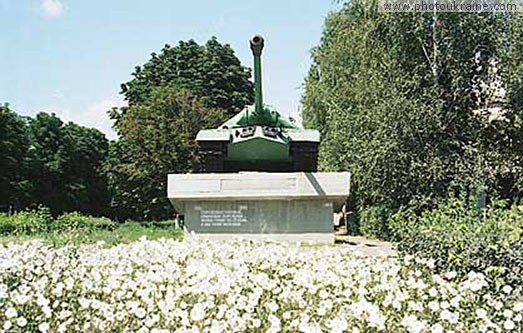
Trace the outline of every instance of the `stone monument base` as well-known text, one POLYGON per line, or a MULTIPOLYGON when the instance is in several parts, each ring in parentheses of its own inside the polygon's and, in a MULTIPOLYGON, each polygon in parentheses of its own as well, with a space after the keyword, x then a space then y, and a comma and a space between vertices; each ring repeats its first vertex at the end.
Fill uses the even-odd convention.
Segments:
POLYGON ((307 234, 324 234, 326 239, 334 240, 333 231, 333 212, 339 210, 349 193, 350 174, 346 172, 336 173, 276 173, 243 172, 231 174, 172 174, 168 176, 168 197, 178 213, 182 215, 187 231, 205 235, 220 234, 219 238, 223 239, 227 235, 264 235, 256 238, 271 239, 283 238, 276 235, 297 235, 285 238, 298 238, 307 234))

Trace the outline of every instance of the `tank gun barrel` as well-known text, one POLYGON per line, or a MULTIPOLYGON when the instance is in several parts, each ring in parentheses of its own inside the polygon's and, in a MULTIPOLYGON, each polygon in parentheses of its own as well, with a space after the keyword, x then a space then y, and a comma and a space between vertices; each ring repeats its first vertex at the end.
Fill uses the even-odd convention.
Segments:
POLYGON ((252 51, 254 59, 254 78, 255 100, 255 111, 258 115, 262 115, 264 112, 263 104, 262 85, 261 62, 261 56, 262 50, 264 46, 264 38, 260 35, 254 35, 250 40, 250 47, 252 51))

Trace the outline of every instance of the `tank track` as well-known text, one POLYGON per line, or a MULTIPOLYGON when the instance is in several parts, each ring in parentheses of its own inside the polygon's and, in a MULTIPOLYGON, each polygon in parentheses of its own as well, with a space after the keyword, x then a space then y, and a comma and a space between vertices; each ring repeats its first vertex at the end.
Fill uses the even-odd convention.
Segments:
POLYGON ((228 141, 199 141, 199 171, 202 173, 219 173, 226 172, 225 167, 225 160, 227 156, 228 141))
POLYGON ((290 152, 292 164, 292 171, 311 172, 316 172, 317 170, 318 153, 319 143, 315 142, 292 142, 290 148, 290 152))
MULTIPOLYGON (((287 167, 283 165, 275 168, 270 168, 266 165, 261 164, 257 166, 249 166, 246 170, 281 172, 317 172, 318 149, 319 144, 315 142, 292 142, 290 148, 291 162, 287 167)), ((235 167, 226 162, 228 142, 224 141, 199 141, 199 172, 204 173, 212 173, 237 172, 244 169, 235 167)), ((267 162, 272 165, 275 162, 267 162)))

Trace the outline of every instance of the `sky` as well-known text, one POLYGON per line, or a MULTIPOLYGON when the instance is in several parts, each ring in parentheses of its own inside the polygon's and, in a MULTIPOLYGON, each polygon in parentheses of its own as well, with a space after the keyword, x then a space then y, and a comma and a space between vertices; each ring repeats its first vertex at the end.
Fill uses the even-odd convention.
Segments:
POLYGON ((296 116, 299 112, 303 81, 311 62, 310 51, 320 41, 323 22, 328 13, 341 7, 335 0, 267 0, 263 1, 241 0, 202 0, 198 1, 168 0, 0 0, 0 103, 9 103, 12 110, 20 114, 31 116, 42 111, 55 113, 64 120, 100 129, 112 140, 116 137, 111 128, 112 122, 105 112, 112 107, 124 105, 119 84, 129 81, 135 66, 144 64, 153 52, 158 52, 166 44, 176 45, 178 41, 192 39, 202 44, 215 35, 221 43, 230 44, 243 64, 252 68, 252 57, 248 41, 253 34, 260 33, 266 38, 262 62, 263 69, 264 103, 275 106, 281 113, 296 116))

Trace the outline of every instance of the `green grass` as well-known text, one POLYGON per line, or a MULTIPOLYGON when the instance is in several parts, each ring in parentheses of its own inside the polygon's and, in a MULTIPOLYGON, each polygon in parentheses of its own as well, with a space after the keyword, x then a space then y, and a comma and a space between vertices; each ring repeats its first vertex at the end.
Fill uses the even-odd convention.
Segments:
POLYGON ((144 236, 148 239, 170 238, 179 239, 183 238, 183 233, 180 229, 170 225, 144 224, 130 222, 118 226, 112 230, 98 229, 70 230, 37 233, 28 235, 24 234, 4 235, 0 236, 0 244, 4 244, 10 242, 19 242, 36 239, 41 239, 50 244, 57 247, 72 244, 77 245, 95 243, 100 241, 104 241, 106 246, 110 247, 118 244, 134 242, 144 236))

